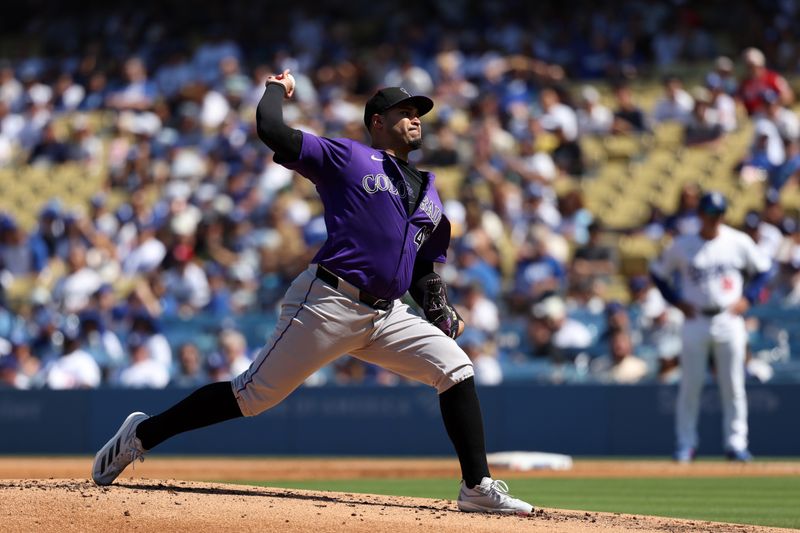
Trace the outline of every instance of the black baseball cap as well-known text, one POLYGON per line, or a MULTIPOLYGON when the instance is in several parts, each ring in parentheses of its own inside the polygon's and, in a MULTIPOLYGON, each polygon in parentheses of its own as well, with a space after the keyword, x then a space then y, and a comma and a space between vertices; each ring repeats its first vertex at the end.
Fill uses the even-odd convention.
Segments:
POLYGON ((708 215, 717 216, 724 214, 727 209, 727 200, 722 194, 716 191, 710 191, 703 195, 699 204, 699 211, 708 215))
POLYGON ((433 108, 434 104, 432 100, 428 97, 420 95, 412 95, 405 89, 401 87, 388 87, 378 91, 367 102, 365 107, 364 120, 365 125, 369 131, 370 118, 375 114, 380 114, 402 103, 407 103, 414 106, 417 109, 419 116, 423 116, 433 108))

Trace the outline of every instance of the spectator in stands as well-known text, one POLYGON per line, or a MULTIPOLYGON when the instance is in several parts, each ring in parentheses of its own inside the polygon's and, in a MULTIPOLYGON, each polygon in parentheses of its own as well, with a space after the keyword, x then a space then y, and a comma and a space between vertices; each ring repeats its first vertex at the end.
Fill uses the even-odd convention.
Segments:
POLYGON ((593 221, 588 227, 589 236, 587 243, 576 249, 571 265, 571 273, 578 278, 598 278, 607 279, 617 271, 615 250, 602 241, 604 229, 600 221, 593 221))
POLYGON ((550 230, 554 230, 561 224, 561 215, 551 199, 547 197, 549 190, 537 182, 527 184, 522 192, 522 207, 513 219, 511 233, 511 237, 515 244, 520 245, 527 241, 533 228, 543 224, 550 230))
POLYGON ((775 91, 768 89, 762 93, 763 106, 761 114, 775 125, 781 138, 785 141, 797 141, 800 137, 800 120, 793 111, 782 104, 780 97, 775 91))
POLYGON ((776 299, 783 305, 797 307, 800 303, 800 225, 795 218, 787 218, 783 226, 786 235, 777 252, 776 257, 778 264, 778 274, 773 284, 776 299))
POLYGON ((172 352, 169 344, 166 338, 161 331, 157 319, 144 310, 135 311, 131 319, 131 334, 137 334, 141 336, 148 349, 150 357, 159 363, 166 369, 172 368, 172 352))
MULTIPOLYGON (((777 227, 782 227, 786 219, 786 214, 781 203, 781 193, 779 190, 772 188, 767 188, 764 194, 764 206, 761 215, 764 221, 777 227)), ((785 235, 792 232, 784 231, 785 235)))
POLYGON ((608 354, 595 359, 591 362, 590 371, 593 377, 602 383, 629 384, 634 384, 643 380, 649 372, 647 362, 633 354, 631 340, 629 334, 626 330, 615 330, 608 337, 609 350, 608 354))
POLYGON ((553 131, 558 144, 552 154, 553 161, 561 173, 575 177, 579 177, 584 175, 585 167, 583 157, 583 152, 579 142, 576 138, 569 139, 566 132, 561 125, 553 131))
POLYGON ((732 96, 725 89, 725 82, 718 73, 712 72, 707 75, 705 82, 706 87, 710 93, 710 108, 716 112, 717 121, 724 133, 729 133, 737 129, 737 112, 736 103, 732 96))
POLYGON ((18 365, 16 359, 9 355, 0 356, 0 389, 6 388, 19 389, 26 388, 20 383, 18 365))
POLYGON ((70 160, 78 161, 87 165, 91 165, 95 169, 101 165, 104 154, 104 149, 102 141, 94 132, 86 116, 81 114, 75 116, 70 123, 71 131, 68 146, 70 160))
POLYGON ((535 184, 545 186, 554 180, 558 177, 558 170, 550 153, 546 151, 538 149, 535 140, 532 136, 528 136, 518 141, 519 154, 516 157, 510 154, 504 154, 504 161, 510 170, 518 174, 526 184, 531 185, 535 184))
POLYGON ((249 367, 252 360, 249 356, 248 352, 246 339, 242 333, 233 329, 224 329, 218 335, 218 347, 227 365, 232 376, 238 375, 245 371, 249 367))
POLYGON ((94 111, 104 108, 109 93, 108 86, 108 81, 107 74, 101 71, 97 71, 92 73, 86 85, 86 93, 84 98, 79 105, 78 110, 87 112, 94 111))
POLYGON ((783 240, 783 235, 779 229, 770 223, 763 221, 759 212, 751 209, 745 216, 743 222, 742 231, 749 235, 763 252, 771 258, 775 258, 783 240))
POLYGON ((720 56, 715 59, 714 66, 714 70, 708 74, 711 75, 716 75, 719 79, 723 93, 732 97, 737 94, 739 83, 735 76, 734 69, 734 63, 728 56, 720 56))
POLYGON ((664 79, 663 83, 665 92, 664 96, 657 102, 653 112, 653 118, 656 123, 668 122, 671 121, 686 124, 690 118, 694 104, 692 97, 683 88, 682 80, 676 76, 672 75, 668 75, 664 79))
MULTIPOLYGON (((426 149, 423 158, 423 162, 426 166, 433 167, 444 167, 458 165, 461 161, 461 156, 458 149, 459 138, 447 122, 438 122, 434 127, 434 132, 425 136, 426 149)), ((415 93, 418 94, 426 94, 424 93, 415 93)))
POLYGON ((632 88, 626 83, 620 83, 615 86, 614 92, 616 99, 616 108, 614 111, 614 121, 612 125, 612 133, 618 134, 639 133, 645 133, 650 131, 648 120, 643 110, 634 103, 632 88))
POLYGON ((182 91, 196 79, 196 75, 192 66, 183 47, 179 47, 168 54, 165 61, 155 72, 154 79, 159 92, 163 94, 169 101, 179 96, 182 91))
POLYGON ((595 315, 601 314, 605 308, 605 303, 604 296, 606 292, 606 283, 600 279, 584 278, 573 278, 570 283, 565 299, 566 306, 570 315, 577 313, 595 315))
POLYGON ((619 300, 612 300, 607 303, 604 311, 606 320, 606 330, 603 335, 606 338, 615 332, 620 331, 629 331, 631 327, 631 322, 628 310, 619 300))
POLYGON ((78 315, 80 321, 81 333, 84 343, 84 348, 95 360, 104 372, 121 367, 125 360, 126 355, 119 338, 116 333, 106 328, 105 323, 99 311, 92 309, 86 309, 78 315))
POLYGON ((413 61, 410 53, 404 53, 400 59, 397 67, 388 71, 384 77, 383 82, 384 86, 404 87, 412 94, 429 94, 433 91, 434 87, 433 81, 430 75, 425 69, 415 65, 413 61))
POLYGON ((763 95, 766 90, 773 90, 779 97, 779 101, 785 105, 793 104, 794 98, 793 91, 784 77, 766 67, 766 59, 762 51, 756 48, 751 47, 744 50, 742 57, 747 71, 745 77, 741 80, 738 91, 738 95, 747 111, 748 115, 752 116, 764 109, 763 95))
POLYGON ((740 173, 742 180, 746 183, 757 181, 763 181, 769 173, 780 167, 785 162, 786 156, 784 143, 777 126, 774 122, 760 114, 754 121, 754 129, 753 140, 749 150, 741 164, 740 173))
POLYGON ((25 333, 21 332, 11 337, 11 353, 7 356, 15 360, 17 368, 17 374, 15 380, 16 388, 27 389, 42 385, 40 384, 42 364, 40 360, 32 353, 30 341, 25 333))
POLYGON ((786 156, 784 163, 770 170, 767 176, 767 183, 770 188, 779 191, 788 185, 793 186, 797 186, 800 175, 800 141, 784 139, 784 144, 786 156))
POLYGON ((613 124, 614 116, 609 108, 600 103, 600 94, 594 86, 588 85, 582 88, 580 103, 577 112, 578 127, 580 135, 603 135, 610 132, 613 124))
POLYGON ((563 265, 550 254, 547 249, 547 243, 532 233, 529 242, 522 246, 515 270, 514 295, 524 302, 535 299, 548 292, 563 290, 566 282, 566 273, 563 265))
POLYGON ((62 317, 52 309, 46 304, 37 304, 33 306, 32 315, 32 322, 30 325, 30 343, 33 354, 39 359, 44 367, 56 359, 61 355, 61 335, 58 329, 62 321, 62 317))
POLYGON ((178 347, 178 368, 170 382, 170 387, 185 388, 195 388, 208 383, 208 377, 204 371, 202 358, 199 350, 195 344, 191 342, 187 342, 178 347))
MULTIPOLYGON (((214 262, 210 261, 205 264, 205 271, 209 289, 209 301, 202 311, 213 316, 223 317, 228 316, 232 313, 231 301, 231 295, 225 275, 224 269, 214 262)), ((266 273, 263 268, 262 271, 266 273)))
POLYGON ((0 101, 4 102, 12 112, 16 112, 20 111, 24 104, 24 88, 22 84, 16 77, 14 69, 10 61, 4 59, 0 65, 0 101))
POLYGON ((32 247, 32 242, 28 240, 26 233, 12 216, 0 214, 0 269, 14 277, 25 276, 32 273, 38 273, 44 265, 35 264, 37 258, 32 247))
POLYGON ((500 325, 499 318, 499 310, 497 304, 492 300, 486 297, 483 288, 480 283, 476 281, 472 281, 463 288, 463 295, 459 308, 459 312, 466 323, 470 324, 471 328, 481 331, 491 337, 496 333, 500 325))
POLYGON ((672 363, 677 366, 677 359, 682 347, 681 327, 683 323, 683 314, 675 308, 667 304, 660 292, 654 287, 647 276, 634 276, 629 283, 629 290, 631 298, 630 309, 631 316, 635 318, 630 329, 632 339, 643 357, 646 352, 658 359, 660 367, 672 363))
POLYGON ((492 243, 479 234, 475 235, 465 235, 456 246, 457 254, 456 258, 460 276, 464 280, 473 281, 481 284, 488 298, 494 300, 500 295, 501 285, 500 275, 491 263, 496 261, 495 253, 492 243))
POLYGON ((130 334, 127 341, 130 357, 130 364, 122 370, 119 376, 119 384, 124 387, 133 388, 164 388, 169 383, 170 377, 167 368, 152 358, 145 338, 137 334, 130 334))
POLYGON ((554 132, 559 130, 564 142, 576 141, 578 135, 578 124, 576 115, 574 110, 562 102, 560 97, 556 90, 547 86, 539 92, 539 103, 542 113, 538 121, 541 126, 544 130, 554 132))
POLYGON ((684 144, 688 146, 694 146, 715 147, 723 136, 724 130, 719 121, 719 116, 717 110, 711 107, 712 101, 711 93, 706 89, 702 87, 698 87, 693 90, 693 98, 694 102, 691 114, 685 122, 684 133, 684 144))
POLYGON ((494 343, 489 340, 485 333, 480 330, 470 328, 467 332, 458 339, 458 343, 469 357, 473 364, 475 375, 475 381, 477 385, 492 386, 501 384, 503 380, 503 372, 497 358, 496 347, 494 343))
POLYGON ((689 235, 697 233, 700 227, 700 223, 697 212, 698 207, 701 194, 701 189, 697 183, 691 182, 683 185, 680 190, 677 210, 664 221, 665 230, 672 235, 689 235))
POLYGON ((31 247, 34 254, 34 269, 38 272, 45 268, 49 262, 55 255, 58 244, 63 237, 64 227, 61 217, 61 210, 60 203, 57 199, 53 199, 43 206, 38 217, 38 225, 35 231, 31 234, 30 239, 31 247))
POLYGON ((210 291, 206 275, 202 268, 193 261, 194 251, 189 244, 181 243, 172 250, 171 256, 174 262, 172 267, 165 271, 163 278, 163 283, 169 296, 175 299, 181 316, 190 316, 200 311, 210 302, 210 291))
POLYGON ((52 389, 72 389, 95 388, 101 384, 101 370, 91 355, 81 349, 80 331, 75 327, 69 326, 60 330, 62 341, 62 353, 61 357, 53 361, 43 369, 46 386, 52 389))
POLYGON ((73 244, 69 249, 67 261, 67 273, 57 281, 53 289, 53 299, 64 312, 73 313, 78 312, 88 305, 91 296, 102 286, 102 280, 97 272, 86 263, 87 248, 81 244, 73 244))
POLYGON ((52 123, 48 123, 42 128, 39 141, 33 147, 28 158, 28 164, 59 164, 64 163, 72 159, 72 155, 69 145, 57 138, 52 123))
POLYGON ((108 209, 108 196, 104 193, 100 192, 93 195, 89 202, 89 213, 88 220, 92 227, 93 231, 111 240, 115 237, 119 228, 119 222, 115 215, 108 209))
POLYGON ((166 247, 163 242, 156 237, 156 232, 158 228, 157 222, 152 220, 145 222, 138 226, 134 243, 132 248, 129 253, 124 256, 122 263, 122 268, 123 272, 129 275, 146 274, 154 271, 159 267, 166 256, 167 252, 166 247))
POLYGON ((568 191, 559 197, 558 202, 559 209, 562 219, 557 231, 572 244, 583 245, 588 241, 589 235, 588 228, 593 220, 593 216, 589 210, 585 207, 583 195, 580 189, 576 188, 568 191))
POLYGON ((141 58, 131 57, 124 62, 124 68, 125 83, 107 97, 106 106, 120 110, 133 110, 142 111, 152 108, 158 94, 156 84, 149 80, 144 62, 141 58))
POLYGON ((584 324, 567 316, 565 303, 560 296, 550 293, 541 298, 530 307, 527 330, 532 349, 531 357, 546 357, 556 362, 574 359, 576 355, 587 349, 593 342, 592 334, 584 324))

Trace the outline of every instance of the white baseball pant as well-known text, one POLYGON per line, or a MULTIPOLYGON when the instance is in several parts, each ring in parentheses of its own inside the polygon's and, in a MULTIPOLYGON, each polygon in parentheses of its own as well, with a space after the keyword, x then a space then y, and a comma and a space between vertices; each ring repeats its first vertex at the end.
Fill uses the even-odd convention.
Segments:
POLYGON ((745 362, 747 335, 744 320, 741 316, 725 312, 710 317, 699 315, 685 322, 682 333, 683 349, 680 357, 681 375, 676 410, 676 432, 678 449, 697 448, 698 442, 697 428, 702 390, 706 377, 709 351, 714 358, 723 416, 723 444, 725 449, 742 450, 747 448, 748 442, 747 402, 745 388, 745 362))
POLYGON ((245 416, 254 416, 278 404, 315 371, 345 354, 376 364, 403 376, 434 387, 441 393, 474 374, 471 360, 455 342, 426 320, 411 313, 408 306, 397 300, 389 311, 377 310, 357 300, 358 289, 340 279, 337 290, 315 276, 317 265, 313 264, 293 281, 284 298, 278 323, 269 341, 260 351, 248 370, 233 379, 232 386, 241 410, 245 416))

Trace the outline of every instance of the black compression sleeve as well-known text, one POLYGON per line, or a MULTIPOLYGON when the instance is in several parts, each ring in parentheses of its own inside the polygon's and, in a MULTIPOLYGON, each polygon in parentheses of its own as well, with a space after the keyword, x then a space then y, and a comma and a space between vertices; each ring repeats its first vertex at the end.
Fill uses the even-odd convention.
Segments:
POLYGON ((434 271, 433 261, 417 258, 414 265, 411 284, 409 288, 409 293, 417 304, 422 308, 424 299, 425 283, 430 278, 431 274, 438 276, 434 271))
POLYGON ((278 84, 268 84, 257 108, 256 118, 257 134, 262 141, 276 153, 276 158, 285 162, 295 161, 299 158, 302 145, 302 131, 291 128, 284 123, 282 109, 283 101, 285 94, 284 88, 278 84))
POLYGON ((230 380, 206 385, 198 389, 187 397, 164 412, 142 421, 136 429, 136 434, 145 449, 149 450, 171 437, 181 433, 243 416, 233 391, 230 380))
POLYGON ((475 388, 473 377, 469 377, 439 395, 440 408, 445 427, 457 453, 462 472, 462 477, 469 489, 481 483, 483 477, 491 477, 487 462, 482 418, 479 400, 475 388))

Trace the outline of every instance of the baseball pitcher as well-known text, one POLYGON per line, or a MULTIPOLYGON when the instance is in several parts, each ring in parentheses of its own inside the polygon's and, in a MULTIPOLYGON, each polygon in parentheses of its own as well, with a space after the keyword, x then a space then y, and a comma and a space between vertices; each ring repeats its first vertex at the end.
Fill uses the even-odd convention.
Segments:
POLYGON ((313 181, 324 206, 328 238, 308 268, 294 280, 285 295, 277 327, 248 370, 231 381, 204 386, 168 410, 151 418, 142 413, 131 413, 115 436, 100 450, 94 460, 93 478, 98 485, 110 485, 126 466, 168 438, 182 432, 242 416, 254 416, 278 404, 316 370, 346 353, 437 389, 444 423, 459 458, 463 478, 458 500, 459 510, 468 511, 531 514, 532 506, 508 495, 506 483, 491 478, 486 459, 482 421, 470 360, 454 341, 465 325, 448 301, 445 285, 434 269, 434 263, 444 262, 451 229, 434 186, 434 176, 408 163, 408 154, 422 145, 421 117, 435 105, 428 97, 411 95, 401 87, 380 89, 366 104, 364 121, 372 140, 371 147, 349 139, 330 139, 293 129, 283 122, 282 102, 293 95, 295 81, 288 71, 268 78, 257 112, 257 129, 260 139, 275 152, 275 161, 313 181), (425 318, 417 317, 399 298, 408 291, 422 309, 425 318))

